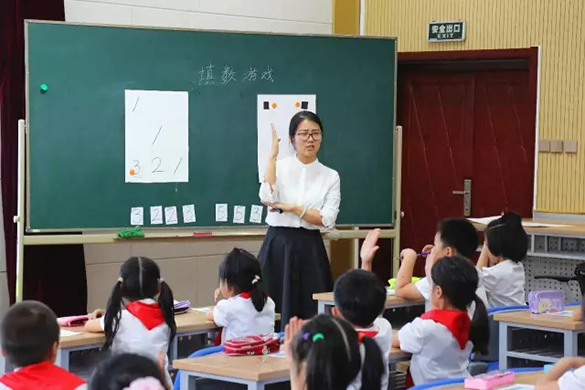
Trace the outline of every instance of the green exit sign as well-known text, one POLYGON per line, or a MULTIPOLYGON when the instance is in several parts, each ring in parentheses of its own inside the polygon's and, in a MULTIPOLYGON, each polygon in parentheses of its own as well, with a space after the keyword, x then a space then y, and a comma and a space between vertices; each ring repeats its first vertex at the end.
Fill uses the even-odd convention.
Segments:
POLYGON ((465 39, 465 21, 456 21, 454 22, 430 22, 428 28, 428 41, 431 42, 462 41, 466 40, 465 39))

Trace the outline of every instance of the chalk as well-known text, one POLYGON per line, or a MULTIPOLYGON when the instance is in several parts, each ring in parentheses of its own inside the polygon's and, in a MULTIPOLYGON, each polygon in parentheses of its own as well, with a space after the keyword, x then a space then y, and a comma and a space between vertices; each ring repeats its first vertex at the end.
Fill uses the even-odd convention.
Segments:
POLYGON ((43 84, 40 86, 40 90, 43 92, 47 92, 48 90, 48 86, 47 84, 43 84))

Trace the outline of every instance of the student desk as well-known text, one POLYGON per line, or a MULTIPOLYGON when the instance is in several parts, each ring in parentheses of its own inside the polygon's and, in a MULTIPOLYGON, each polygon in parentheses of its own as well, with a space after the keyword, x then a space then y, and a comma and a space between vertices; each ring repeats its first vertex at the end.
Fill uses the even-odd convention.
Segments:
MULTIPOLYGON (((571 317, 566 317, 549 314, 531 314, 528 310, 524 311, 506 312, 495 314, 494 320, 499 322, 499 365, 500 369, 506 369, 508 366, 508 358, 517 358, 550 363, 554 363, 564 356, 578 356, 578 335, 585 332, 585 324, 580 321, 573 321, 571 317), (512 329, 529 329, 548 332, 559 333, 563 335, 563 354, 551 352, 551 349, 543 349, 542 346, 534 345, 534 348, 518 350, 516 351, 512 350, 512 329)), ((575 308, 566 308, 569 310, 575 310, 575 308)))
MULTIPOLYGON (((181 390, 188 390, 190 378, 206 378, 220 381, 243 384, 250 390, 263 390, 267 384, 286 382, 290 380, 289 367, 282 350, 277 356, 270 355, 260 356, 229 356, 219 353, 197 358, 181 359, 173 361, 173 367, 181 370, 181 390)), ((399 361, 410 359, 410 355, 395 348, 391 349, 389 364, 394 364, 399 361)))
MULTIPOLYGON (((543 372, 533 372, 531 373, 524 373, 516 374, 515 379, 515 384, 535 385, 540 380, 543 375, 543 372)), ((448 386, 438 387, 435 389, 450 390, 464 390, 464 384, 460 384, 458 385, 452 385, 448 386)))
MULTIPOLYGON (((335 306, 332 292, 325 293, 321 293, 313 294, 313 299, 318 302, 318 314, 326 313, 330 312, 331 308, 335 306)), ((411 306, 417 306, 426 304, 424 299, 422 299, 413 301, 407 300, 397 297, 393 295, 388 295, 386 302, 386 309, 391 308, 395 308, 411 306)))

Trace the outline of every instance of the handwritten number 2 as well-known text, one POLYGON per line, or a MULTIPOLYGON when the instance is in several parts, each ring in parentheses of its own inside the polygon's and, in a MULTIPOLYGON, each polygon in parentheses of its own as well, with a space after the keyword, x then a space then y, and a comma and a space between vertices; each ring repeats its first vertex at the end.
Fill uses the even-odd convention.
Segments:
POLYGON ((156 160, 157 162, 158 160, 158 164, 152 171, 152 173, 161 173, 165 171, 159 169, 162 163, 162 161, 160 157, 156 157, 152 159, 152 163, 153 165, 157 164, 156 160))

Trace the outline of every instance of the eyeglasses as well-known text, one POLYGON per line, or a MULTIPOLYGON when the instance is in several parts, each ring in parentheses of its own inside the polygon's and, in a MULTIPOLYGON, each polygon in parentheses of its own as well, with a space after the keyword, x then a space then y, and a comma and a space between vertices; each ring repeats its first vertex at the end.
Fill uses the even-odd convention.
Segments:
POLYGON ((298 132, 297 135, 301 141, 308 141, 310 137, 312 137, 314 141, 320 141, 322 138, 322 131, 316 131, 314 132, 298 132))

